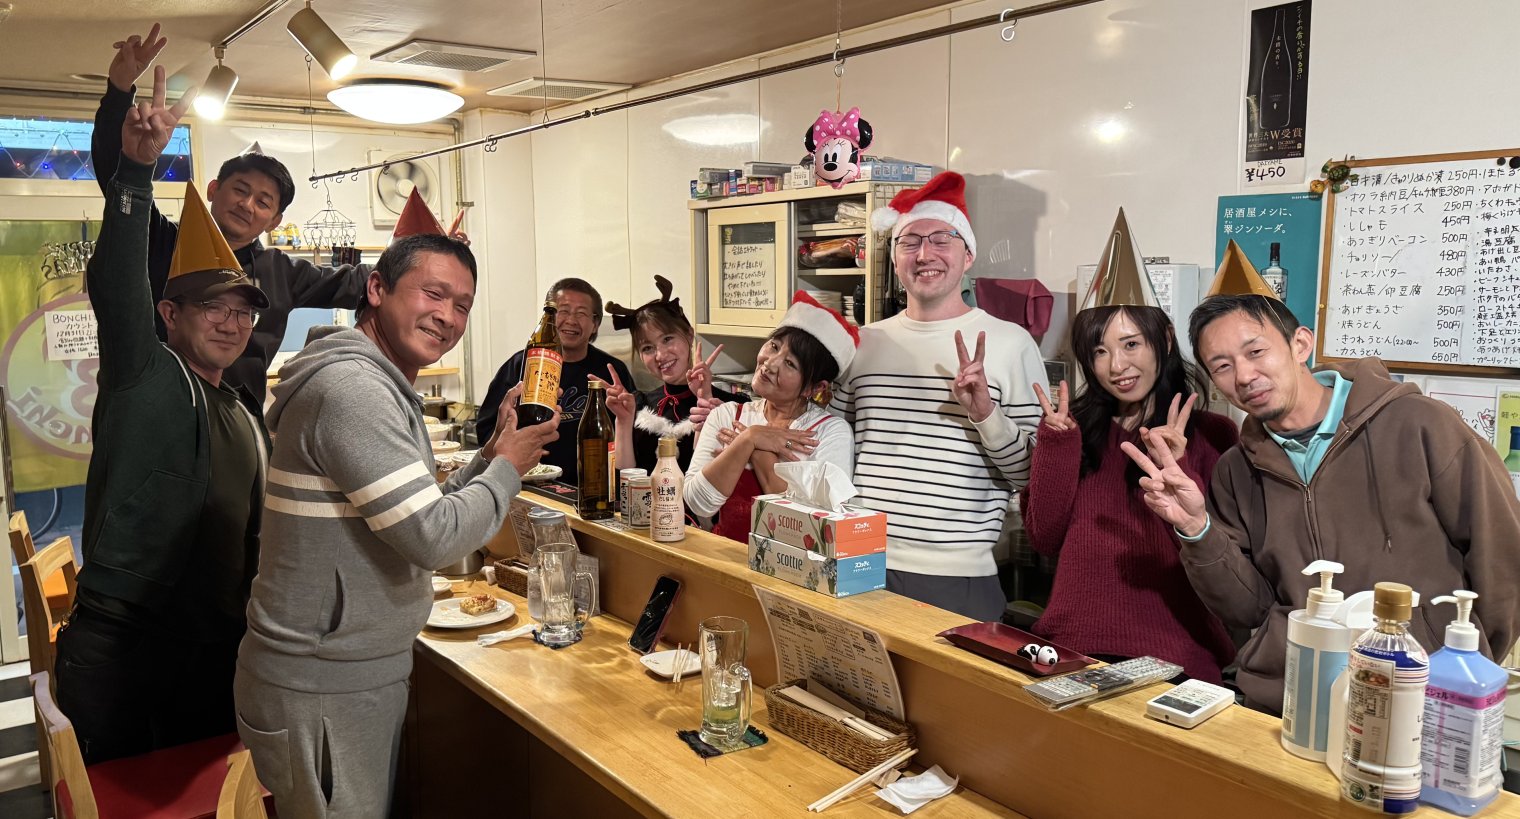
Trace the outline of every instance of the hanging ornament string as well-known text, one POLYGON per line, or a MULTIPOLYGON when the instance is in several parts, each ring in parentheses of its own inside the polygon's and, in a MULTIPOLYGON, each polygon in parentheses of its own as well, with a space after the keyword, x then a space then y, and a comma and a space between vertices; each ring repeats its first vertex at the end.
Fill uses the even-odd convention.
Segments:
POLYGON ((842 18, 843 0, 836 0, 836 35, 833 56, 835 64, 833 70, 836 77, 836 99, 835 112, 840 111, 842 106, 842 84, 845 67, 845 60, 840 56, 842 47, 842 18))

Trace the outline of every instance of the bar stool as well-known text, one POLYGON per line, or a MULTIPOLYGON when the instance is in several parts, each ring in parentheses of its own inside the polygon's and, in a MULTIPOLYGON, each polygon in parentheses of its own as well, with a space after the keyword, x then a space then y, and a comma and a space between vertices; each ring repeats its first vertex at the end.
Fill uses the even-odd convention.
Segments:
MULTIPOLYGON (((34 556, 36 552, 33 536, 24 511, 18 511, 12 514, 9 523, 9 539, 15 562, 18 567, 24 564, 34 556)), ((49 577, 44 587, 49 606, 53 611, 63 613, 69 609, 73 595, 65 588, 63 577, 49 577)))
MULTIPOLYGON (((54 668, 57 632, 63 616, 71 608, 76 590, 77 571, 71 538, 61 537, 20 564, 24 608, 28 625, 27 638, 30 663, 33 671, 51 674, 54 668), (61 608, 55 608, 45 592, 50 581, 56 577, 65 594, 61 608)), ((40 775, 45 782, 51 774, 45 729, 39 712, 36 725, 40 775)), ((13 525, 12 533, 14 545, 16 529, 13 525)), ((30 544, 30 532, 25 537, 30 544)), ((26 525, 22 517, 22 529, 26 525)))

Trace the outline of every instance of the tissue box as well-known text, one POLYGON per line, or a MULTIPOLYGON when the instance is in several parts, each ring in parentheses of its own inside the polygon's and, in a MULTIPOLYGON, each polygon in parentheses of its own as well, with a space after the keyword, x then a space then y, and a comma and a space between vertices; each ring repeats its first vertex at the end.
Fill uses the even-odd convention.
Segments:
POLYGON ((852 557, 830 558, 756 534, 751 532, 748 551, 750 569, 832 597, 842 597, 885 588, 886 582, 886 551, 852 557))
POLYGON ((886 551, 887 519, 884 513, 847 505, 842 512, 831 512, 807 505, 779 494, 757 496, 752 509, 750 531, 766 538, 832 558, 841 558, 882 553, 886 551))

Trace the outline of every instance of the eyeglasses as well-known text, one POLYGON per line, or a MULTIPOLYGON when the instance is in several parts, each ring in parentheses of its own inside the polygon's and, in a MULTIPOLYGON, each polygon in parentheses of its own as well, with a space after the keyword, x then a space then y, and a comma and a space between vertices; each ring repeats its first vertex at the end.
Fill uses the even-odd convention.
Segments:
POLYGON ((950 247, 955 240, 965 241, 957 231, 951 231, 938 231, 925 235, 906 233, 899 236, 894 242, 894 250, 899 253, 914 253, 918 251, 926 240, 933 249, 941 249, 950 247))
POLYGON ((203 301, 198 303, 207 319, 214 324, 222 324, 235 314, 237 318, 237 325, 245 329, 252 329, 259 320, 260 314, 256 309, 235 309, 224 303, 217 301, 203 301))

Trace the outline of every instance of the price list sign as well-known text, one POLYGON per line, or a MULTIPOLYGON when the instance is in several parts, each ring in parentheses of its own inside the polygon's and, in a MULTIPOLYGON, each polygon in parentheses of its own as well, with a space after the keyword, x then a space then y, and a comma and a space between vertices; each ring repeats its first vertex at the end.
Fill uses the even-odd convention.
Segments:
POLYGON ((1490 158, 1361 169, 1358 180, 1336 197, 1322 354, 1333 357, 1379 356, 1398 363, 1520 368, 1520 283, 1513 274, 1520 257, 1520 170, 1490 158))
POLYGON ((817 681, 856 704, 880 711, 900 720, 905 718, 901 694, 888 651, 877 632, 757 586, 753 587, 765 615, 774 645, 779 681, 801 679, 817 681))

